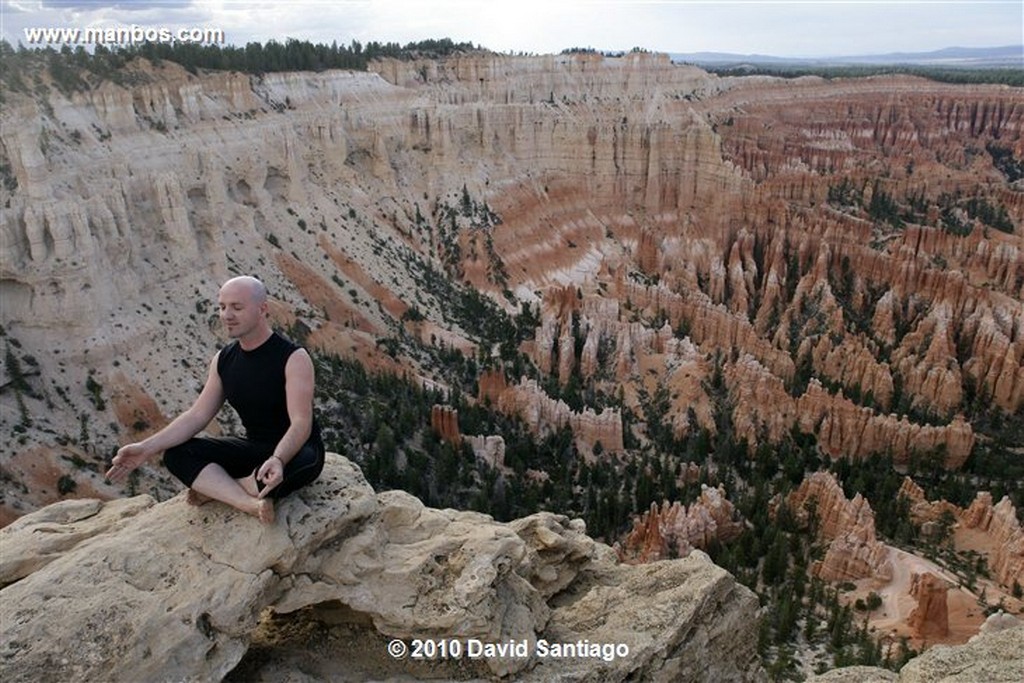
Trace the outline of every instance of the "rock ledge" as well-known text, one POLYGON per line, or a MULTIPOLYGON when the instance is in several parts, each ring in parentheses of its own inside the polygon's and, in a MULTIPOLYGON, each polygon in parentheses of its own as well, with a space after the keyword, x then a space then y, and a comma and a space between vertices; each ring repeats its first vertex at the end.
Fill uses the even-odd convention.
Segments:
POLYGON ((516 674, 517 680, 765 680, 755 649, 757 598, 699 551, 684 559, 635 566, 619 565, 612 549, 585 536, 581 522, 544 512, 505 525, 479 513, 426 508, 418 499, 397 490, 376 494, 353 463, 331 453, 320 481, 278 504, 278 521, 269 528, 218 503, 190 508, 182 495, 158 504, 146 496, 114 501, 70 501, 47 506, 0 531, 0 622, 0 678, 6 681, 222 680, 242 659, 264 610, 287 613, 313 605, 340 604, 364 617, 379 633, 391 638, 455 638, 493 643, 526 641, 531 657, 489 657, 483 660, 494 677, 516 674), (627 657, 539 658, 535 646, 540 638, 552 643, 625 644, 627 657))

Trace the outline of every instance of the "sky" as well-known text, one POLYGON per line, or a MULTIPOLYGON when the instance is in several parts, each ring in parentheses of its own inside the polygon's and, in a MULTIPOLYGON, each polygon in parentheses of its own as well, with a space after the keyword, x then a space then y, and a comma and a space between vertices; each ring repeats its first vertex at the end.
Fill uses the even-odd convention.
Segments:
POLYGON ((24 28, 100 28, 135 27, 178 29, 207 28, 223 30, 226 43, 240 45, 253 41, 296 39, 348 45, 354 40, 406 43, 425 39, 448 38, 505 53, 556 53, 575 46, 612 51, 640 48, 671 53, 710 51, 790 57, 823 57, 930 51, 948 47, 992 47, 1024 44, 1024 2, 1018 0, 425 0, 123 0, 112 2, 85 0, 0 0, 0 34, 13 45, 27 44, 24 28))

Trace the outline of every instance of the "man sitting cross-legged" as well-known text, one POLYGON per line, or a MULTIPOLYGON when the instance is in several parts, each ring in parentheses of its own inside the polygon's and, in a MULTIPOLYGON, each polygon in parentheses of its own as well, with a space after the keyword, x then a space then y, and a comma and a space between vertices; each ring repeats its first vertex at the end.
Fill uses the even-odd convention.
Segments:
POLYGON ((308 353, 271 329, 268 319, 267 291, 262 282, 251 276, 232 278, 218 292, 220 317, 233 341, 212 358, 205 386, 193 405, 159 432, 141 441, 123 446, 115 455, 106 476, 113 481, 123 480, 130 472, 160 452, 164 452, 164 462, 173 475, 189 487, 188 502, 198 504, 214 498, 270 524, 275 519, 272 499, 281 497, 317 479, 324 465, 324 449, 313 413, 314 369, 308 353), (236 410, 246 430, 246 437, 195 437, 214 418, 226 400, 236 410))

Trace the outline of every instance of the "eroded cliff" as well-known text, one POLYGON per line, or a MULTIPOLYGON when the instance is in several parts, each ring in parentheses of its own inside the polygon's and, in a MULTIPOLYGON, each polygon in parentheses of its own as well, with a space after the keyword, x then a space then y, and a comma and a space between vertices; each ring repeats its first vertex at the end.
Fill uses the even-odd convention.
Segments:
MULTIPOLYGON (((5 493, 5 520, 76 489, 111 494, 95 473, 112 445, 156 429, 194 397, 217 333, 210 301, 218 283, 233 273, 257 273, 271 286, 274 319, 321 354, 347 357, 447 390, 452 382, 413 344, 480 357, 502 375, 500 392, 483 391, 485 367, 478 368, 479 393, 541 434, 568 426, 580 454, 617 453, 651 440, 650 426, 663 421, 677 437, 727 428, 751 449, 806 433, 832 458, 891 453, 897 464, 939 452, 947 468, 961 467, 977 444, 976 426, 990 407, 1017 425, 1024 398, 1024 256, 1021 237, 1024 196, 1012 162, 1024 158, 1024 112, 1017 89, 998 86, 958 86, 905 77, 823 79, 718 78, 653 54, 621 57, 463 55, 437 61, 377 62, 370 73, 192 74, 171 63, 131 65, 131 79, 65 94, 40 73, 34 93, 14 96, 2 113, 2 291, 6 344, 2 423, 16 438, 3 463, 5 476, 30 490, 5 493), (538 321, 519 347, 538 369, 527 379, 466 316, 452 315, 452 289, 438 280, 473 285, 513 315, 526 305, 538 321)), ((137 487, 164 495, 171 489, 161 474, 150 471, 137 487)))

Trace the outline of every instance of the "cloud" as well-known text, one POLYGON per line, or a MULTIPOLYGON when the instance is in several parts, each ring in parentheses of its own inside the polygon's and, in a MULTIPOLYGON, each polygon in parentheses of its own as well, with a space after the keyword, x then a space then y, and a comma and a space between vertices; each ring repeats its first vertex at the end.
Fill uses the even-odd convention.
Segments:
POLYGON ((178 9, 192 5, 192 2, 185 3, 173 0, 122 0, 112 3, 83 0, 43 0, 38 3, 41 9, 68 10, 84 12, 105 10, 110 11, 124 12, 141 11, 151 9, 178 9))
POLYGON ((722 51, 790 56, 827 56, 932 50, 950 46, 983 47, 1020 44, 1024 10, 1020 0, 882 2, 859 0, 813 2, 798 0, 441 0, 248 0, 116 0, 108 3, 83 0, 0 0, 3 38, 17 43, 25 27, 103 27, 125 25, 220 28, 232 44, 290 38, 347 44, 353 40, 407 43, 416 40, 446 37, 503 52, 556 52, 572 46, 624 51, 636 46, 666 52, 722 51))

